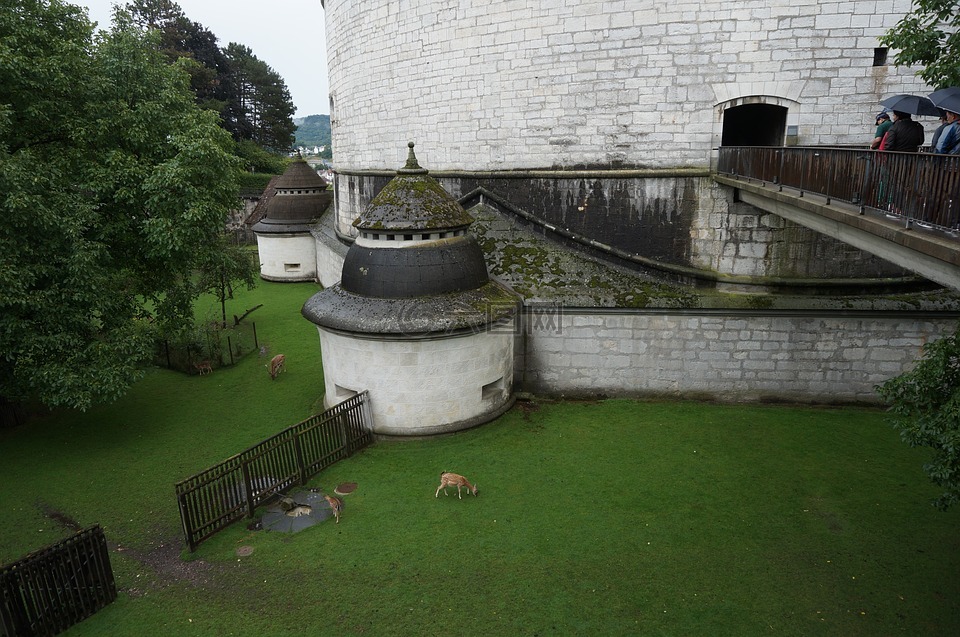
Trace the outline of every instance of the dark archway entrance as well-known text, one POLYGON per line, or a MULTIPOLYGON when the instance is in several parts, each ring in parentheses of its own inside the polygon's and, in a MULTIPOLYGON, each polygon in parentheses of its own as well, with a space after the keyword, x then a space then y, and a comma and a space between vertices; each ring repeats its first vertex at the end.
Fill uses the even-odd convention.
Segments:
POLYGON ((781 106, 766 104, 746 104, 726 109, 723 115, 722 146, 782 146, 785 140, 787 108, 781 106))

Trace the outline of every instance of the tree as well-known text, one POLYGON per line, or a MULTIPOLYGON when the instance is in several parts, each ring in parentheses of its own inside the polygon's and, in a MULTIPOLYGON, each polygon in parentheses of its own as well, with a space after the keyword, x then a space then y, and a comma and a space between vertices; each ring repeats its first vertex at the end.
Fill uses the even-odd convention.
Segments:
POLYGON ((245 116, 251 127, 250 139, 262 146, 275 152, 285 152, 292 148, 295 128, 292 117, 295 110, 288 90, 282 78, 268 65, 257 58, 249 47, 235 43, 229 43, 225 53, 231 64, 234 84, 239 98, 240 110, 245 116))
POLYGON ((880 39, 881 43, 899 50, 895 57, 895 63, 899 66, 924 65, 923 69, 917 74, 929 84, 937 88, 960 85, 960 4, 955 0, 916 0, 912 11, 903 17, 898 24, 880 39))
POLYGON ((923 467, 930 479, 944 490, 934 504, 944 510, 960 501, 960 325, 954 333, 924 346, 921 357, 913 369, 878 386, 879 395, 888 403, 894 426, 899 430, 902 440, 913 447, 927 447, 933 450, 932 460, 923 467))
POLYGON ((157 48, 157 36, 138 30, 127 13, 117 9, 112 30, 93 39, 91 25, 82 11, 59 0, 0 0, 0 181, 0 354, 0 397, 13 401, 34 397, 47 405, 83 408, 121 396, 142 372, 142 362, 150 358, 157 331, 184 329, 191 324, 197 289, 191 277, 198 267, 213 260, 228 211, 236 205, 238 164, 229 135, 218 126, 216 114, 197 107, 182 64, 168 64, 157 48))
POLYGON ((201 265, 197 288, 199 292, 211 292, 217 297, 221 308, 221 327, 225 328, 227 324, 226 301, 233 298, 233 286, 238 283, 246 285, 249 290, 256 285, 256 274, 258 270, 250 253, 241 246, 229 241, 226 234, 222 233, 219 239, 217 248, 207 253, 207 262, 201 265))
POLYGON ((154 30, 159 33, 158 46, 170 62, 180 62, 185 64, 191 78, 190 83, 198 104, 220 113, 222 126, 238 140, 249 138, 249 127, 240 111, 236 87, 232 81, 232 74, 229 61, 218 45, 218 38, 200 23, 191 21, 183 12, 178 4, 169 0, 133 0, 124 7, 130 14, 134 25, 145 31, 154 30))

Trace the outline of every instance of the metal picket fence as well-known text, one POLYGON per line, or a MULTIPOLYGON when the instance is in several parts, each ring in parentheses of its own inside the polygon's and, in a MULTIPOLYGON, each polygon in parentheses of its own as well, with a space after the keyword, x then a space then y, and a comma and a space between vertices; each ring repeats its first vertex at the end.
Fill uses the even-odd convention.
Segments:
POLYGON ((278 493, 296 484, 303 485, 320 471, 371 443, 373 437, 366 391, 362 392, 317 415, 297 424, 210 468, 176 484, 176 492, 186 544, 192 552, 203 541, 243 517, 253 517, 256 507, 268 501, 278 493))
POLYGON ((32 553, 17 562, 0 567, 0 636, 7 637, 56 635, 95 613, 116 599, 117 592, 105 537, 101 527, 97 525, 79 532, 71 537, 32 553))

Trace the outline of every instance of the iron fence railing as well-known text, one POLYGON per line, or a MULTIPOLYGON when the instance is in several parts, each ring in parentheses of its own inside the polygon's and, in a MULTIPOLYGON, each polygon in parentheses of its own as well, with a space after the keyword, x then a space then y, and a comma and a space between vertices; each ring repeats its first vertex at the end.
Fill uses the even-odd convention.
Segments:
POLYGON ((373 441, 373 437, 366 391, 346 400, 320 414, 288 428, 248 449, 204 471, 178 483, 175 488, 186 542, 191 552, 201 542, 245 516, 252 517, 256 508, 273 498, 281 491, 297 484, 304 485, 312 476, 341 459, 346 458, 373 441))
POLYGON ((93 526, 70 537, 31 554, 16 562, 0 567, 0 636, 13 637, 22 635, 51 636, 58 634, 95 613, 116 599, 117 592, 105 537, 100 526, 93 526))
POLYGON ((905 153, 829 147, 720 147, 716 173, 751 179, 797 190, 801 197, 806 193, 814 193, 824 196, 829 204, 834 199, 859 206, 860 212, 873 210, 901 220, 908 226, 914 223, 955 233, 960 227, 960 156, 923 153, 905 153))

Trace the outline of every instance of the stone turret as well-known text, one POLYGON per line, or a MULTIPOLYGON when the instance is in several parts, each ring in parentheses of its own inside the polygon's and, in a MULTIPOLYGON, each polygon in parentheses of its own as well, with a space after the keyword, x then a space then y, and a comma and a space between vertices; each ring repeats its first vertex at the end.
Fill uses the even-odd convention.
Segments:
POLYGON ((274 281, 311 281, 316 279, 316 245, 309 228, 324 211, 332 199, 332 191, 327 190, 327 182, 321 177, 301 158, 290 164, 283 174, 275 183, 275 193, 267 203, 265 215, 251 227, 257 238, 261 267, 261 278, 274 281))
POLYGON ((353 222, 359 234, 344 259, 341 282, 314 295, 303 307, 303 315, 319 327, 326 390, 325 401, 329 406, 365 389, 370 392, 375 432, 388 435, 419 435, 459 430, 491 419, 512 405, 513 357, 519 297, 489 277, 482 250, 468 230, 473 219, 417 162, 411 142, 408 161, 353 222))

